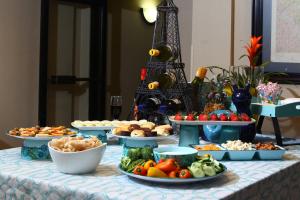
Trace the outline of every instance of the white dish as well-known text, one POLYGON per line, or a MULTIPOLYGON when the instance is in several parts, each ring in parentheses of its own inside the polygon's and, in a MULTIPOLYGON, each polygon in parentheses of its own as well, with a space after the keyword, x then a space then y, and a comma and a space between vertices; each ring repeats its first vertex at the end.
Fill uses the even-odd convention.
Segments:
POLYGON ((104 154, 106 147, 106 143, 105 143, 98 147, 82 151, 76 152, 62 152, 58 151, 51 147, 51 142, 49 142, 48 145, 49 151, 52 159, 58 170, 63 173, 72 174, 82 174, 89 173, 95 171, 101 160, 104 154))
POLYGON ((149 137, 138 137, 124 136, 112 134, 114 136, 120 138, 131 140, 144 140, 142 141, 151 140, 161 140, 170 138, 174 135, 165 136, 161 136, 149 137))
POLYGON ((84 130, 88 131, 91 130, 89 131, 104 130, 111 130, 115 128, 114 126, 76 126, 73 122, 71 123, 72 127, 73 127, 79 130, 84 130))
POLYGON ((185 179, 177 178, 158 178, 145 176, 137 175, 123 171, 120 167, 119 165, 118 168, 118 169, 121 173, 133 178, 150 182, 163 183, 178 184, 185 183, 189 183, 206 181, 212 179, 214 179, 223 175, 227 170, 226 166, 222 165, 224 166, 224 171, 214 176, 207 176, 199 178, 189 178, 185 179))
POLYGON ((44 141, 50 141, 50 140, 59 138, 63 137, 67 137, 76 135, 77 134, 67 135, 59 136, 43 137, 32 137, 16 136, 8 134, 6 134, 6 135, 16 138, 25 140, 29 140, 44 141))
POLYGON ((169 119, 172 122, 181 125, 214 125, 219 125, 236 126, 245 126, 257 122, 253 119, 250 121, 200 121, 196 120, 194 121, 180 120, 176 120, 175 121, 174 116, 170 116, 169 119))

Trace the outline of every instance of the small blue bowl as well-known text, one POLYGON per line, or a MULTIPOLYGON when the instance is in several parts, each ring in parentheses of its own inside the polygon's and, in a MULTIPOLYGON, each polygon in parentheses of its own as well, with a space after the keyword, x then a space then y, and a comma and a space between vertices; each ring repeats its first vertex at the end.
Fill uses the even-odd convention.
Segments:
POLYGON ((196 159, 198 152, 197 150, 190 147, 186 147, 170 146, 165 146, 167 147, 162 147, 154 148, 153 151, 155 161, 157 162, 161 159, 163 159, 174 158, 178 163, 181 167, 186 167, 191 165, 196 159))

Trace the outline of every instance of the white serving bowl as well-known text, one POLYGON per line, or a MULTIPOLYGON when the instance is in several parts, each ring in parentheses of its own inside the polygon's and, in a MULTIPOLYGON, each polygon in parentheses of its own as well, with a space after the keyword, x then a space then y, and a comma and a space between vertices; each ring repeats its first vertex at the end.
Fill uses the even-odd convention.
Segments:
POLYGON ((51 140, 48 144, 49 151, 52 159, 58 170, 63 173, 72 174, 82 174, 89 173, 95 171, 101 160, 104 154, 106 147, 106 143, 103 143, 101 146, 94 148, 82 151, 76 152, 64 152, 58 151, 51 147, 50 142, 51 144, 51 140))

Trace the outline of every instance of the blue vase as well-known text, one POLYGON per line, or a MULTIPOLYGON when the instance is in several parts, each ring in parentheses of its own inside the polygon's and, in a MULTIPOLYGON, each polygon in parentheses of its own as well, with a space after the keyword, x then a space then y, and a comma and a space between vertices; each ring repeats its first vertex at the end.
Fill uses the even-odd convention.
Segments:
POLYGON ((250 109, 251 101, 252 97, 249 90, 250 88, 250 84, 247 84, 245 88, 238 88, 237 85, 233 85, 233 90, 232 101, 235 106, 237 110, 237 113, 242 114, 240 113, 245 113, 249 116, 251 116, 252 115, 250 109))

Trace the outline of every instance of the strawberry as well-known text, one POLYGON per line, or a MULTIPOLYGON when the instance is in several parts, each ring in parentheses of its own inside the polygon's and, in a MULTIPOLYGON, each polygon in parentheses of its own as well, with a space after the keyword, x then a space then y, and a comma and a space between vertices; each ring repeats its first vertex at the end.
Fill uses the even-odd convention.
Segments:
POLYGON ((188 116, 186 118, 187 121, 194 121, 195 119, 194 120, 194 115, 192 114, 188 114, 188 116))
POLYGON ((225 114, 221 114, 219 118, 220 118, 221 121, 227 121, 228 120, 228 116, 225 114))
POLYGON ((198 116, 198 120, 201 121, 207 121, 208 119, 208 115, 206 114, 201 114, 198 116))
POLYGON ((251 121, 251 119, 246 113, 242 113, 241 115, 240 113, 240 116, 243 122, 244 121, 251 121))
POLYGON ((181 114, 179 113, 175 115, 174 119, 177 120, 181 120, 179 121, 183 120, 183 118, 181 114))
POLYGON ((210 116, 210 120, 214 121, 218 121, 219 120, 217 114, 211 114, 210 116))
POLYGON ((232 121, 239 121, 239 117, 236 115, 238 114, 232 113, 231 112, 229 120, 232 121))

